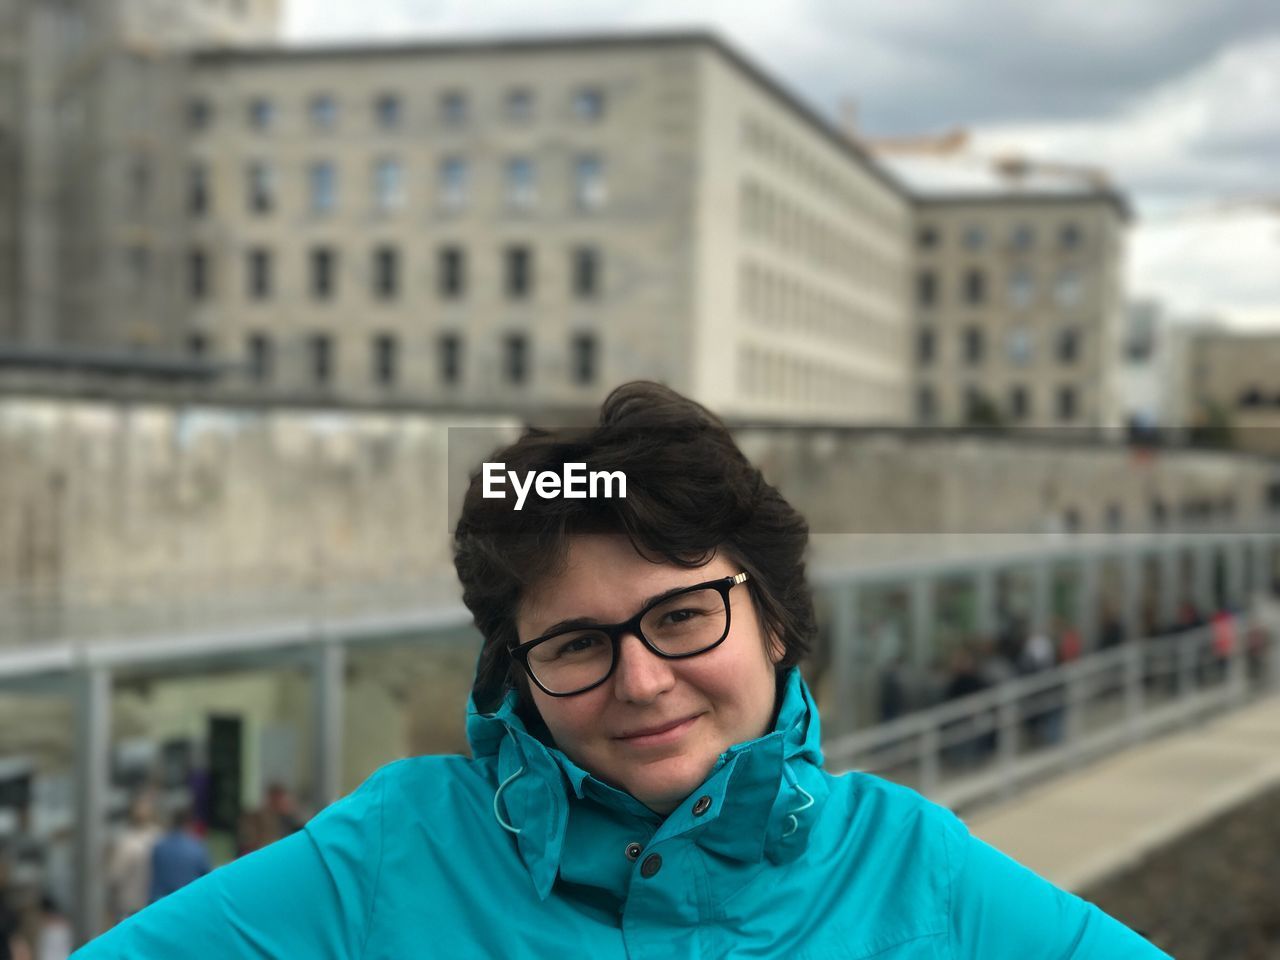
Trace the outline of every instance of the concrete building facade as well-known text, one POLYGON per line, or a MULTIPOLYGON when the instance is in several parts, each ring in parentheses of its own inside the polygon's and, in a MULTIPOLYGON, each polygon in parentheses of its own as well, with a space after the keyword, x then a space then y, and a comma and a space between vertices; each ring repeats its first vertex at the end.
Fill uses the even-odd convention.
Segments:
POLYGON ((0 0, 26 40, 0 49, 0 68, 23 77, 23 92, 0 106, 0 159, 19 174, 0 196, 0 269, 16 276, 0 320, 0 346, 193 360, 219 373, 211 398, 391 406, 510 409, 589 407, 618 381, 658 378, 728 414, 777 421, 901 422, 906 410, 910 198, 860 150, 716 37, 698 33, 294 49, 273 44, 280 3, 0 0))
POLYGON ((868 145, 915 194, 913 306, 915 389, 913 419, 921 425, 1002 424, 1041 427, 1117 427, 1123 422, 1119 370, 1125 331, 1123 273, 1128 207, 1099 171, 1011 158, 986 158, 968 149, 966 135, 960 130, 943 138, 872 142, 868 145))
POLYGON ((733 52, 708 35, 677 35, 384 48, 200 52, 188 62, 187 203, 183 249, 188 348, 230 364, 226 389, 370 403, 405 401, 464 406, 573 407, 596 403, 612 384, 638 377, 658 378, 728 414, 781 420, 900 421, 907 400, 905 291, 909 202, 893 182, 733 52))
POLYGON ((1233 446, 1274 455, 1280 454, 1280 332, 1242 332, 1219 328, 1196 330, 1190 333, 1187 352, 1187 396, 1185 404, 1194 425, 1204 429, 1222 428, 1229 433, 1220 440, 1233 446))

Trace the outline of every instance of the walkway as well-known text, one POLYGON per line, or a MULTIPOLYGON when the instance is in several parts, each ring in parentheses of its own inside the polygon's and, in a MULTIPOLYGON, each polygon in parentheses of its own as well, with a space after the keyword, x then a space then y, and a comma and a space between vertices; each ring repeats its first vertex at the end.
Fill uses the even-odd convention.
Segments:
POLYGON ((1280 782, 1280 695, 1273 694, 1254 704, 1216 717, 1196 727, 1148 742, 1022 793, 1010 801, 982 808, 965 818, 973 833, 1058 885, 1079 892, 1140 860, 1145 855, 1280 782))

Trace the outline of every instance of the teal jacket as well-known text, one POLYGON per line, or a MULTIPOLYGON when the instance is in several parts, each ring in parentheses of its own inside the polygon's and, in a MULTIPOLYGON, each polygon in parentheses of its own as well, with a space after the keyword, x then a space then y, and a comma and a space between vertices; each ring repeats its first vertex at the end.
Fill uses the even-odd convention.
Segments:
POLYGON ((954 815, 910 790, 860 772, 835 777, 823 771, 817 710, 797 669, 786 678, 775 731, 727 750, 702 786, 665 819, 595 778, 530 734, 515 714, 514 693, 493 715, 469 714, 468 733, 475 757, 431 756, 398 761, 380 769, 354 793, 318 814, 304 830, 220 869, 150 907, 81 949, 75 960, 146 960, 150 958, 566 958, 874 958, 878 960, 1142 960, 1168 956, 1092 905, 1055 887, 974 837, 954 815))

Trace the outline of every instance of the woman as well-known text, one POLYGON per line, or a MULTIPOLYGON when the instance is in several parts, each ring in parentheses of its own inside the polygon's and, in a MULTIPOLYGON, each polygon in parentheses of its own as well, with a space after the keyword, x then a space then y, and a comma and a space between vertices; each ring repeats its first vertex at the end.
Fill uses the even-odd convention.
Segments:
POLYGON ((957 818, 906 789, 861 773, 835 778, 823 771, 817 710, 796 666, 817 630, 803 563, 808 526, 737 449, 723 425, 703 408, 654 383, 621 386, 604 402, 599 427, 582 433, 532 431, 492 458, 520 477, 578 462, 626 475, 626 499, 531 497, 522 506, 485 496, 479 472, 473 478, 455 534, 455 559, 466 602, 484 639, 467 722, 474 757, 418 757, 388 765, 293 836, 219 870, 129 920, 81 952, 84 959, 166 957, 628 957, 1108 958, 1153 958, 1165 955, 1094 907, 1053 887, 971 836, 957 818))

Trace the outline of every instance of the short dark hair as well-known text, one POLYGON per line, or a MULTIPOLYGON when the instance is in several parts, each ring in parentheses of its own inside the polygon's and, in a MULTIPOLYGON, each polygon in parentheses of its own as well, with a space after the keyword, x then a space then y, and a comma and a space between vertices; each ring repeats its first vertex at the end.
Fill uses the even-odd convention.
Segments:
POLYGON ((785 650, 778 671, 796 664, 807 652, 817 631, 812 594, 805 575, 808 523, 740 452, 723 421, 703 406, 656 382, 636 381, 616 387, 602 403, 598 425, 584 429, 527 429, 519 440, 489 457, 519 475, 542 471, 561 472, 564 463, 585 463, 591 471, 622 471, 626 477, 626 498, 571 499, 530 497, 517 513, 507 500, 483 497, 482 471, 472 473, 454 536, 454 560, 466 604, 484 640, 472 694, 478 710, 493 711, 511 686, 521 690, 522 707, 531 708, 525 672, 509 657, 508 646, 517 639, 516 614, 523 591, 563 567, 572 534, 625 533, 642 556, 691 568, 704 565, 720 550, 750 574, 747 585, 764 627, 780 639, 785 650))

